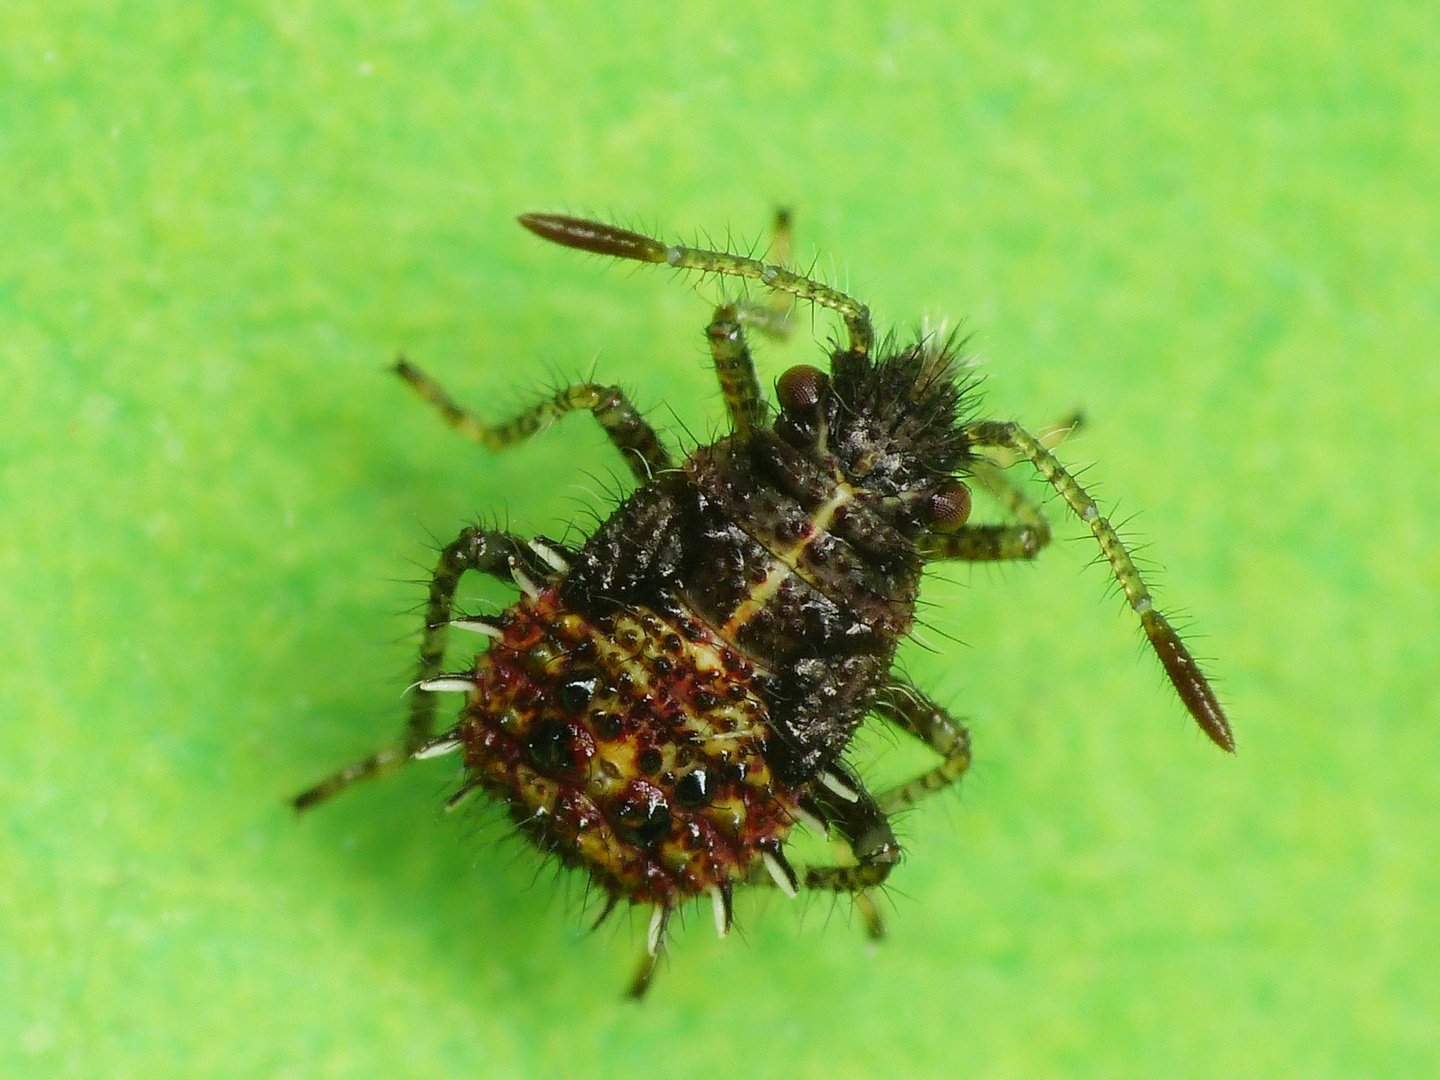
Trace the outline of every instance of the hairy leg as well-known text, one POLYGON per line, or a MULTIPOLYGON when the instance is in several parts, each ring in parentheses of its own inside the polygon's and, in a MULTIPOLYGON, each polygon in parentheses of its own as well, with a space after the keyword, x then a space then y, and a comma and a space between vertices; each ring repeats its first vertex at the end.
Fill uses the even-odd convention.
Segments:
MULTIPOLYGON (((707 337, 734 431, 743 435, 764 424, 767 410, 745 335, 747 327, 777 338, 787 337, 791 331, 793 296, 775 290, 767 303, 739 300, 718 306, 707 329, 707 337)), ((787 211, 779 210, 775 219, 773 239, 768 255, 782 265, 788 262, 791 241, 790 218, 787 211)))
POLYGON ((875 799, 851 773, 837 764, 829 767, 814 792, 814 797, 823 818, 846 844, 855 859, 854 866, 808 866, 800 882, 808 889, 839 892, 861 893, 883 883, 900 859, 902 850, 885 813, 875 799))
POLYGON ((940 764, 909 781, 891 788, 877 796, 876 803, 883 814, 892 814, 913 805, 926 796, 956 783, 971 766, 970 733, 964 725, 912 684, 898 681, 881 690, 875 704, 875 711, 898 728, 911 734, 925 743, 943 758, 940 764))
POLYGON ((1000 466, 983 459, 978 459, 969 467, 969 476, 999 500, 1015 518, 1015 522, 999 524, 967 524, 949 533, 928 533, 919 540, 918 549, 926 560, 992 561, 1025 560, 1033 558, 1052 540, 1051 528, 1040 506, 1009 479, 1000 466))
MULTIPOLYGON (((402 740, 336 772, 292 799, 292 805, 301 812, 335 795, 355 782, 388 774, 425 750, 434 733, 435 689, 427 688, 440 674, 457 587, 464 574, 472 570, 514 581, 517 568, 523 577, 527 568, 537 573, 536 560, 545 561, 531 545, 507 533, 468 527, 457 539, 443 549, 431 581, 426 618, 409 718, 402 740)), ((475 620, 461 620, 461 625, 468 629, 484 628, 484 624, 475 620)))
POLYGON ((767 409, 759 384, 738 311, 734 304, 718 306, 706 331, 717 374, 734 431, 744 437, 764 423, 767 409))
POLYGON ((851 894, 872 939, 880 940, 885 930, 872 894, 875 888, 883 883, 903 853, 886 817, 873 798, 854 775, 838 763, 828 767, 818 778, 804 804, 804 816, 843 844, 845 864, 804 866, 799 872, 792 868, 778 847, 763 854, 764 867, 750 874, 749 885, 775 886, 793 898, 800 888, 816 891, 851 894))
MULTIPOLYGON (((883 926, 873 895, 899 861, 901 850, 888 816, 960 780, 971 764, 970 737, 967 728, 909 682, 895 681, 880 690, 874 706, 876 713, 927 744, 943 759, 939 765, 876 796, 871 796, 849 771, 834 765, 819 777, 806 806, 807 813, 834 829, 853 857, 853 865, 807 867, 799 875, 782 860, 777 865, 766 863, 772 883, 792 894, 801 885, 808 889, 852 894, 873 939, 883 937, 883 926)), ((765 877, 752 875, 751 884, 765 884, 765 877)))
POLYGON ((633 474, 643 483, 659 472, 672 468, 671 459, 654 430, 617 387, 585 382, 567 387, 510 420, 497 424, 488 424, 456 403, 439 385, 406 360, 402 359, 396 363, 395 371, 426 400, 436 407, 448 423, 467 437, 493 450, 499 450, 528 438, 570 412, 585 410, 592 413, 613 444, 620 450, 633 474))

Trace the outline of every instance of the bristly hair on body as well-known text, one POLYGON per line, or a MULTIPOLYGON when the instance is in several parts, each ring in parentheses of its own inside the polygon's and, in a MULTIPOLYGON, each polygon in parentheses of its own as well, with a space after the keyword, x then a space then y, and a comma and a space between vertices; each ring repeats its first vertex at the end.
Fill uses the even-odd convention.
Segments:
POLYGON ((979 381, 964 362, 962 348, 967 339, 956 332, 944 335, 923 332, 914 343, 901 347, 892 333, 881 341, 875 358, 838 346, 832 351, 832 373, 835 407, 830 423, 832 449, 851 481, 890 496, 960 472, 972 457, 964 423, 979 381))
POLYGON ((621 389, 587 380, 562 388, 499 425, 469 412, 406 360, 395 370, 458 431, 494 451, 528 438, 571 412, 589 411, 623 457, 637 486, 575 547, 474 525, 441 548, 429 587, 410 717, 401 739, 318 783, 292 800, 303 811, 355 782, 431 757, 460 754, 464 781, 450 803, 483 789, 535 849, 583 873, 608 901, 650 908, 646 949, 630 991, 646 992, 673 917, 695 902, 709 907, 721 937, 730 930, 736 888, 774 888, 794 898, 801 890, 851 897, 874 938, 882 933, 875 898, 902 856, 891 817, 961 779, 971 764, 970 732, 897 665, 897 646, 914 633, 922 577, 933 563, 1033 559, 1052 539, 1044 512, 1006 471, 1027 462, 1088 528, 1185 707, 1218 747, 1234 750, 1231 729, 1206 677, 1152 597, 1125 543, 1084 487, 1051 451, 1058 439, 1034 436, 1014 422, 975 417, 975 376, 958 333, 922 331, 907 341, 877 337, 866 304, 788 266, 789 218, 777 216, 772 263, 733 251, 689 247, 602 223, 553 214, 526 214, 520 223, 544 239, 596 254, 755 283, 770 297, 721 301, 705 331, 730 423, 729 431, 676 457, 621 389), (802 364, 784 371, 767 397, 748 349, 747 330, 784 336, 801 301, 835 312, 845 324, 824 369, 802 364), (870 720, 921 741, 939 760, 909 781, 872 793, 846 760, 855 732, 870 720), (458 582, 474 571, 514 585, 516 601, 494 617, 456 611, 458 582), (798 825, 844 849, 836 862, 791 866, 784 847, 798 825), (454 628, 480 636, 485 646, 463 671, 445 671, 447 634, 454 628), (1006 515, 1002 522, 970 522, 972 484, 993 496, 1006 515), (437 694, 464 695, 455 725, 437 733, 437 694))

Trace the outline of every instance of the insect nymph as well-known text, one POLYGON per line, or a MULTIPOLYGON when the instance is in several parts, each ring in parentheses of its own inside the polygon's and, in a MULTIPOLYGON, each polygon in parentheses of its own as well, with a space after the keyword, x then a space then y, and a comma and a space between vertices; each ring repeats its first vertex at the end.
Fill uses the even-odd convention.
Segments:
POLYGON ((409 723, 400 742, 326 779, 293 800, 300 810, 413 759, 460 753, 465 776, 452 805, 478 789, 506 806, 521 832, 542 850, 585 872, 609 901, 651 907, 647 947, 631 991, 647 988, 672 912, 689 902, 709 903, 722 936, 730 927, 733 890, 749 885, 852 894, 878 933, 871 891, 883 883, 902 855, 888 816, 960 778, 971 762, 966 727, 893 668, 897 644, 911 631, 924 566, 934 560, 986 561, 1031 559, 1051 538, 1039 507, 1005 476, 1005 466, 1027 461, 1092 532, 1186 708, 1216 745, 1234 750, 1229 724, 1203 673, 1152 599, 1128 552, 1092 499, 1040 439, 1011 422, 971 417, 971 389, 954 340, 925 334, 909 345, 878 342, 865 305, 782 265, 726 252, 666 244, 643 234, 570 217, 529 213, 520 223, 545 239, 594 253, 758 282, 783 304, 722 303, 706 331, 732 432, 677 462, 619 388, 577 383, 504 425, 490 425, 457 406, 437 385, 402 360, 397 370, 461 432, 494 449, 522 440, 571 410, 592 412, 640 485, 578 549, 473 526, 443 548, 434 571, 409 723), (838 312, 846 329, 825 370, 797 365, 778 378, 773 407, 761 392, 744 329, 772 325, 796 299, 838 312), (922 741, 941 758, 931 770, 888 790, 871 794, 843 760, 849 742, 870 715, 922 741), (456 584, 469 571, 495 575, 519 588, 519 600, 494 619, 455 612, 456 584), (849 850, 841 865, 790 866, 783 849, 794 825, 803 823, 849 850), (442 672, 447 632, 454 626, 489 639, 468 671, 442 672), (987 525, 968 522, 972 483, 995 495, 1014 520, 987 525), (436 733, 436 695, 464 695, 457 724, 436 733))

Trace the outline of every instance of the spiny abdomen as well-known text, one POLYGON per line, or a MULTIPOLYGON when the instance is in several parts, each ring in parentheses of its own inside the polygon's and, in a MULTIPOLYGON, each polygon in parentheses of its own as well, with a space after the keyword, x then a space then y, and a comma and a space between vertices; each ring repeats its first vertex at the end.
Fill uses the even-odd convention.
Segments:
POLYGON ((769 732, 766 706, 755 690, 753 668, 694 617, 625 608, 594 620, 567 608, 553 586, 519 601, 500 620, 501 637, 476 661, 475 684, 457 730, 471 779, 509 807, 513 818, 539 847, 586 871, 615 895, 668 906, 739 882, 769 853, 777 856, 793 821, 800 793, 778 784, 766 761, 769 732))

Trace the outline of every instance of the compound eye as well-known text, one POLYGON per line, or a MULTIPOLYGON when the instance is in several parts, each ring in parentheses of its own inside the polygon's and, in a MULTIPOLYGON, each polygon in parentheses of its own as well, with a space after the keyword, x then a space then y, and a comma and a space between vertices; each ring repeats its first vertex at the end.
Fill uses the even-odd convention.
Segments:
POLYGON ((776 384, 776 395, 781 407, 787 411, 804 411, 812 409, 818 404, 828 383, 828 375, 811 365, 798 365, 789 369, 781 375, 776 384))
POLYGON ((930 497, 927 507, 932 529, 943 532, 953 531, 963 526, 970 516, 972 502, 971 493, 967 485, 959 481, 950 481, 943 485, 930 497))

